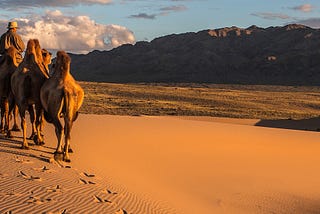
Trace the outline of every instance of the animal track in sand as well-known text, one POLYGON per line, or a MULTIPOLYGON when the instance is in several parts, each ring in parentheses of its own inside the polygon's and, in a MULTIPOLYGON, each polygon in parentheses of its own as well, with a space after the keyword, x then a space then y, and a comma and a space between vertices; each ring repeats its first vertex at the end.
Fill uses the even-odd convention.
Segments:
POLYGON ((129 213, 125 210, 121 209, 114 214, 127 214, 129 213))
POLYGON ((5 192, 0 193, 0 196, 21 196, 24 194, 17 193, 12 190, 13 191, 5 192))
POLYGON ((62 192, 62 188, 58 185, 54 186, 56 187, 49 187, 47 188, 47 192, 54 192, 61 193, 62 192))
POLYGON ((18 177, 23 177, 25 179, 33 181, 33 180, 42 181, 42 179, 40 177, 36 176, 31 176, 33 175, 30 176, 23 172, 24 171, 19 171, 19 173, 18 177))
POLYGON ((114 192, 108 189, 105 189, 100 192, 107 194, 116 195, 119 193, 115 192, 114 192))
POLYGON ((30 196, 28 200, 25 202, 29 203, 42 204, 46 202, 49 202, 54 201, 50 198, 44 198, 32 196, 30 196))
POLYGON ((96 195, 93 196, 95 202, 100 203, 104 203, 115 204, 115 203, 106 199, 102 199, 102 198, 96 195))
POLYGON ((79 182, 82 184, 97 184, 95 182, 84 180, 86 179, 79 178, 79 182))
POLYGON ((41 172, 47 172, 50 173, 55 171, 46 167, 48 166, 45 166, 41 168, 33 168, 33 170, 41 172))
POLYGON ((96 176, 94 174, 90 174, 85 172, 83 172, 83 175, 87 177, 90 177, 91 178, 96 176))
POLYGON ((29 160, 25 160, 22 158, 18 156, 16 156, 15 159, 16 162, 26 164, 27 163, 28 164, 33 163, 33 162, 29 160))

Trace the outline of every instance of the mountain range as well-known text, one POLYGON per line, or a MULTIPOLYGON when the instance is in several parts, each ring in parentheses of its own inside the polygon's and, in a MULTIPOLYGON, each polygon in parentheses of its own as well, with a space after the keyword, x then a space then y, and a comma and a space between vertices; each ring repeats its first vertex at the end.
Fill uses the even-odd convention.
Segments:
POLYGON ((230 27, 169 35, 157 38, 149 42, 145 41, 137 42, 133 45, 127 44, 108 51, 94 51, 87 54, 70 54, 72 59, 71 70, 76 79, 85 81, 106 82, 127 83, 150 82, 177 83, 206 83, 229 84, 256 84, 289 85, 320 85, 320 30, 297 24, 292 24, 281 27, 275 27, 261 28, 254 25, 248 28, 230 27))

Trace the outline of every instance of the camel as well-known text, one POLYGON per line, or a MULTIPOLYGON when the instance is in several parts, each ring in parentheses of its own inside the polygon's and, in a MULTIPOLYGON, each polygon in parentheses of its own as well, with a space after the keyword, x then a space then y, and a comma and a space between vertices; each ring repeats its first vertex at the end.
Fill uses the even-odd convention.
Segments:
POLYGON ((36 135, 34 141, 36 145, 43 145, 44 143, 43 137, 40 132, 41 130, 41 117, 43 109, 42 108, 40 98, 40 89, 43 84, 45 80, 49 78, 48 72, 47 68, 43 59, 41 48, 38 39, 30 39, 28 42, 27 47, 24 58, 16 70, 13 74, 11 78, 11 87, 15 102, 17 105, 19 110, 21 121, 21 126, 23 133, 23 140, 21 148, 24 149, 29 149, 28 143, 26 137, 26 125, 25 114, 28 109, 30 113, 33 131, 36 135), (34 112, 36 116, 32 117, 32 112, 34 112), (34 110, 32 109, 34 104, 34 110))
MULTIPOLYGON (((36 120, 35 113, 35 111, 34 106, 29 106, 28 111, 30 116, 30 120, 32 124, 32 132, 30 136, 30 137, 27 138, 32 140, 37 137, 36 129, 36 125, 34 121, 36 120)), ((41 52, 43 60, 42 64, 46 71, 49 77, 49 64, 51 64, 52 55, 49 51, 45 49, 41 49, 41 52)), ((40 132, 40 133, 43 137, 42 131, 43 131, 44 122, 44 118, 43 115, 41 115, 40 132)))
MULTIPOLYGON (((9 104, 11 100, 11 91, 10 80, 12 75, 17 68, 18 67, 18 63, 15 56, 16 54, 16 50, 14 47, 10 47, 6 52, 2 59, 0 63, 0 88, 1 110, 1 116, 0 131, 7 134, 8 137, 9 135, 9 104)), ((17 123, 17 108, 15 108, 14 115, 14 125, 12 129, 12 130, 17 131, 19 130, 17 123)))
POLYGON ((58 51, 57 54, 56 62, 52 76, 47 80, 46 80, 41 89, 40 94, 41 102, 44 109, 44 115, 47 122, 53 123, 55 127, 56 136, 58 141, 57 148, 54 154, 55 160, 62 160, 70 163, 69 151, 70 145, 70 139, 71 131, 73 123, 77 118, 79 110, 83 102, 84 96, 84 92, 80 85, 75 81, 70 72, 70 68, 71 60, 67 53, 63 51, 58 51), (64 130, 64 152, 62 148, 63 128, 64 130), (64 127, 63 127, 59 117, 64 117, 64 127))
MULTIPOLYGON (((5 127, 3 132, 7 132, 7 137, 12 137, 11 132, 12 131, 20 131, 17 120, 18 114, 19 114, 17 105, 15 105, 14 99, 12 94, 11 91, 10 81, 11 75, 8 79, 8 84, 7 82, 6 86, 9 86, 10 93, 9 94, 9 99, 3 99, 2 105, 1 108, 1 118, 2 116, 1 121, 0 128, 2 128, 4 123, 3 120, 6 119, 6 123, 5 127), (8 127, 9 129, 9 114, 13 111, 14 124, 11 130, 7 130, 8 127), (9 106, 9 111, 8 108, 8 104, 9 106)), ((18 66, 16 61, 14 57, 13 57, 16 51, 14 48, 9 48, 7 52, 8 56, 12 56, 8 59, 13 62, 14 59, 14 64, 9 61, 8 65, 6 69, 7 70, 11 69, 11 73, 13 73, 17 67, 18 66)), ((45 68, 47 72, 48 75, 49 73, 49 64, 51 64, 51 58, 52 54, 47 50, 46 49, 42 49, 41 51, 43 59, 43 63, 42 63, 45 68)), ((34 120, 35 122, 35 114, 34 110, 32 106, 30 106, 28 110, 30 115, 30 122, 31 120, 33 126, 31 136, 27 139, 32 139, 36 136, 35 129, 34 120)), ((41 117, 41 122, 40 133, 42 133, 44 121, 43 117, 41 117)), ((9 57, 4 57, 5 58, 4 60, 9 57)))

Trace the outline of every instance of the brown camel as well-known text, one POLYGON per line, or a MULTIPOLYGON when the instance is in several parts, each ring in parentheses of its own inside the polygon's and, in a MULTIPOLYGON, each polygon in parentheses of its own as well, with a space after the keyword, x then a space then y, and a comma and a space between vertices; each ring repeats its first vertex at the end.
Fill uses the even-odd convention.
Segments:
MULTIPOLYGON (((11 91, 10 80, 12 75, 18 66, 15 55, 16 55, 16 50, 14 47, 10 47, 6 52, 3 57, 0 63, 0 88, 1 110, 1 116, 0 131, 9 135, 9 106, 11 95, 11 91)), ((17 115, 17 109, 15 109, 14 113, 14 123, 13 130, 18 130, 16 115, 17 115)))
MULTIPOLYGON (((9 99, 3 99, 1 110, 2 115, 1 116, 1 121, 0 128, 3 127, 3 120, 6 119, 6 124, 8 124, 8 125, 4 126, 9 128, 9 123, 8 117, 11 112, 13 111, 14 124, 12 128, 11 130, 10 130, 6 130, 7 132, 7 137, 12 137, 11 132, 11 131, 20 131, 17 120, 18 114, 19 114, 17 105, 15 105, 14 99, 12 94, 11 91, 11 74, 7 84, 10 88, 9 99), (8 104, 9 106, 9 111, 8 108, 8 104), (9 105, 8 103, 9 100, 9 105)), ((51 65, 51 58, 52 54, 47 50, 46 49, 42 49, 41 51, 43 59, 43 64, 46 69, 46 70, 49 75, 49 69, 48 67, 50 63, 51 65)), ((35 113, 33 107, 34 106, 30 106, 28 110, 30 115, 30 121, 32 121, 32 133, 29 139, 33 139, 36 135, 35 130, 35 124, 34 122, 36 118, 35 117, 35 113)), ((11 57, 9 59, 15 60, 14 64, 15 65, 10 68, 14 71, 17 67, 17 63, 16 61, 14 57, 13 59, 14 53, 12 53, 17 51, 13 48, 14 49, 10 48, 7 52, 11 57), (16 68, 13 70, 13 67, 16 68)), ((42 133, 44 121, 43 116, 41 118, 41 125, 40 132, 42 133)), ((8 63, 8 65, 13 65, 13 63, 8 63)), ((4 60, 9 57, 4 57, 5 58, 4 60)), ((0 71, 1 73, 1 68, 0 71)))
POLYGON ((34 141, 36 145, 43 145, 44 143, 42 135, 40 134, 42 109, 40 98, 40 89, 43 84, 45 80, 49 78, 48 71, 44 63, 44 62, 40 45, 38 39, 32 39, 28 41, 26 52, 23 60, 14 73, 11 78, 11 83, 12 91, 14 98, 15 102, 18 106, 21 119, 21 127, 23 131, 23 136, 22 149, 29 149, 28 143, 26 137, 26 125, 25 114, 27 110, 32 113, 34 104, 35 118, 31 118, 31 120, 35 119, 35 121, 31 121, 33 125, 33 130, 36 134, 34 141))
MULTIPOLYGON (((35 110, 33 105, 31 105, 30 107, 29 105, 28 111, 30 116, 30 120, 32 125, 32 132, 29 138, 27 139, 36 140, 37 134, 36 130, 37 130, 35 122, 36 118, 35 110)), ((49 64, 51 64, 51 59, 52 55, 48 50, 44 49, 42 49, 41 52, 43 60, 42 64, 46 71, 49 77, 49 64)), ((40 128, 40 133, 43 137, 42 131, 43 131, 44 122, 44 118, 42 114, 40 118, 41 119, 40 128)))
POLYGON ((76 82, 70 73, 70 66, 71 60, 69 56, 63 51, 58 51, 57 54, 56 63, 54 66, 54 71, 51 77, 47 80, 46 80, 41 89, 40 94, 41 102, 44 109, 45 119, 49 122, 53 123, 55 127, 55 130, 58 142, 57 148, 54 156, 56 160, 62 160, 70 163, 69 153, 70 143, 70 136, 73 123, 76 119, 84 98, 84 92, 80 85, 76 82), (64 130, 64 136, 65 140, 64 151, 62 150, 62 146, 63 128, 64 130), (60 117, 64 117, 64 128, 60 121, 60 117))

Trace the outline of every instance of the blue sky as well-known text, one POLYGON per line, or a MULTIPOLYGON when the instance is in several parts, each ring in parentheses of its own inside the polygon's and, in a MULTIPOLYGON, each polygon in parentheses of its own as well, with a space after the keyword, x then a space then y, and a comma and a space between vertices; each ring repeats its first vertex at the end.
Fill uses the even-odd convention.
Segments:
POLYGON ((233 26, 244 28, 254 25, 262 27, 281 26, 291 23, 301 23, 316 28, 320 28, 320 0, 314 0, 305 1, 301 0, 79 0, 60 0, 56 1, 42 0, 33 0, 29 1, 21 0, 12 1, 0 0, 0 25, 4 26, 0 30, 4 33, 8 20, 17 20, 21 27, 19 31, 25 41, 31 38, 40 38, 40 42, 48 49, 63 49, 73 52, 85 53, 95 49, 108 50, 125 43, 132 43, 143 40, 150 41, 154 38, 174 33, 195 32, 206 29, 212 29, 233 26))

